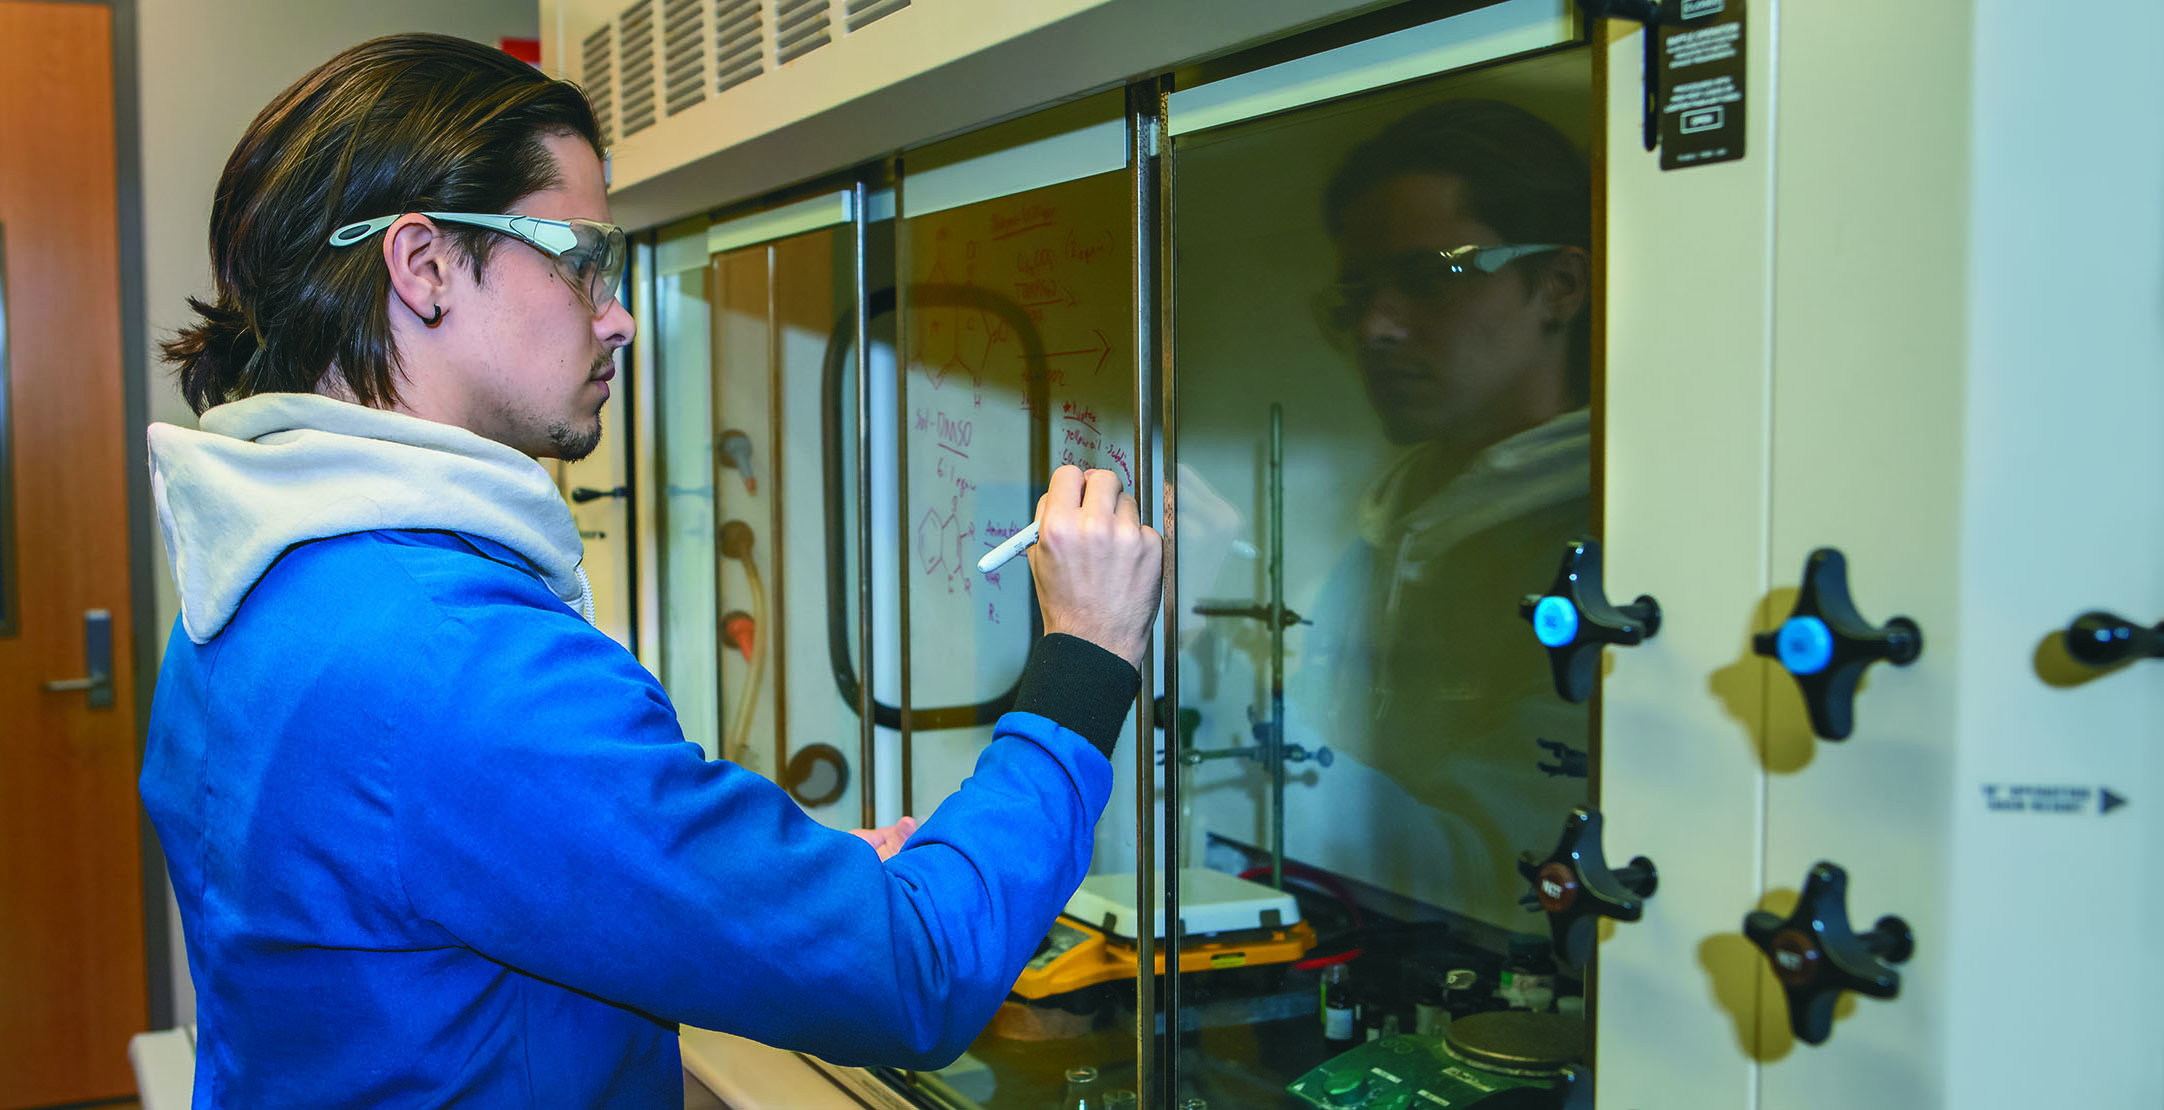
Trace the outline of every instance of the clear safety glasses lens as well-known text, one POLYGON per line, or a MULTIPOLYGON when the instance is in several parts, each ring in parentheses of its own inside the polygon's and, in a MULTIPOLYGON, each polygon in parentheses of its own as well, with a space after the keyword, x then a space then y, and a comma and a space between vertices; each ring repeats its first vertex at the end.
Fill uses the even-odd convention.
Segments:
POLYGON ((623 230, 614 225, 576 219, 567 221, 577 239, 577 244, 558 256, 585 290, 597 313, 603 311, 618 298, 628 253, 627 239, 623 230))
POLYGON ((1396 320, 1409 310, 1430 306, 1465 281, 1471 267, 1453 252, 1423 252, 1386 260, 1356 280, 1328 285, 1314 297, 1311 306, 1318 327, 1334 346, 1347 346, 1369 311, 1380 303, 1384 312, 1396 320))
POLYGON ((1446 251, 1418 251, 1383 260, 1358 280, 1329 285, 1314 298, 1311 307, 1318 327, 1335 346, 1347 347, 1365 315, 1379 302, 1393 315, 1432 307, 1481 276, 1494 273, 1518 258, 1564 248, 1551 244, 1502 244, 1489 246, 1469 245, 1446 251))

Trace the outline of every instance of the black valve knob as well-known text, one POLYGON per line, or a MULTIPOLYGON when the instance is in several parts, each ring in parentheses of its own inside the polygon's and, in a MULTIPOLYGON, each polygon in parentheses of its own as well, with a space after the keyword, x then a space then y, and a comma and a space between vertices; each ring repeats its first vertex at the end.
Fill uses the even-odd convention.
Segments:
POLYGON ((2090 611, 2076 618, 2063 633, 2064 643, 2069 655, 2089 667, 2103 668, 2138 658, 2164 658, 2164 623, 2148 628, 2108 612, 2090 611))
POLYGON ((1600 546, 1590 538, 1567 542, 1557 576, 1546 595, 1525 595, 1519 606, 1520 615, 1533 625, 1536 638, 1548 652, 1558 694, 1569 702, 1584 702, 1592 692, 1603 645, 1633 646, 1657 634, 1660 622, 1659 604, 1650 596, 1641 595, 1631 604, 1619 607, 1609 605, 1602 584, 1600 546))
POLYGON ((1849 593, 1845 556, 1831 547, 1814 550, 1807 559, 1800 591, 1791 613, 1778 629, 1754 636, 1755 653, 1778 660, 1801 687, 1815 734, 1825 739, 1846 739, 1853 731, 1853 702, 1859 680, 1869 664, 1882 660, 1904 667, 1919 657, 1924 643, 1919 625, 1905 616, 1894 616, 1882 627, 1873 627, 1859 615, 1849 593))
POLYGON ((1554 951, 1560 961, 1581 966, 1593 955, 1597 916, 1635 922, 1642 916, 1644 899, 1653 895, 1657 886, 1657 871, 1652 861, 1640 855, 1624 868, 1611 872, 1605 860, 1601 837, 1602 817, 1598 812, 1581 806, 1573 809, 1555 849, 1543 860, 1530 851, 1522 853, 1517 868, 1532 885, 1534 903, 1548 915, 1554 951))
POLYGON ((1913 955, 1914 937, 1907 923, 1893 915, 1882 916, 1871 931, 1857 935, 1851 928, 1846 904, 1848 877, 1843 868, 1823 860, 1812 867, 1795 910, 1785 919, 1766 911, 1751 911, 1744 920, 1743 933, 1767 955, 1785 991, 1793 1035, 1810 1045, 1822 1044, 1830 1035, 1834 1008, 1841 991, 1846 990, 1891 999, 1899 994, 1900 974, 1889 965, 1904 963, 1913 955))

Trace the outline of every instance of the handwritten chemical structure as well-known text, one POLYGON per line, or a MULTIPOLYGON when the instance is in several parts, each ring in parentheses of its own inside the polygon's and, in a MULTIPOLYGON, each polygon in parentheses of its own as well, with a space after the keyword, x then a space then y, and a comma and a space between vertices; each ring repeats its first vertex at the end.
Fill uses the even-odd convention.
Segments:
MULTIPOLYGON (((1029 612, 1029 574, 979 575, 976 558, 1027 524, 1035 510, 1033 484, 1060 464, 1113 469, 1133 487, 1132 254, 1125 231, 1131 217, 1124 178, 1106 174, 916 217, 905 224, 911 286, 921 299, 904 302, 908 471, 915 627, 1004 629, 1029 612), (1050 456, 1031 466, 1032 390, 1045 400, 1050 456)), ((985 642, 1013 639, 1006 631, 985 642)))

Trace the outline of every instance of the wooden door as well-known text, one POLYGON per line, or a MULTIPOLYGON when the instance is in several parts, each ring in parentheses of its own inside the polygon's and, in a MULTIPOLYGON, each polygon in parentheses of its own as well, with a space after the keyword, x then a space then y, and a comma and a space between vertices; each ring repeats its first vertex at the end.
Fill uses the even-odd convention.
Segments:
POLYGON ((25 1107, 128 1094, 132 1088, 126 1041, 147 1024, 134 704, 120 328, 110 10, 103 5, 3 1, 0 10, 0 223, 4 246, 6 455, 0 457, 0 475, 12 513, 12 542, 0 548, 13 631, 0 630, 0 1108, 25 1107), (47 692, 43 683, 85 675, 85 614, 90 609, 110 613, 112 708, 92 709, 86 692, 47 692))

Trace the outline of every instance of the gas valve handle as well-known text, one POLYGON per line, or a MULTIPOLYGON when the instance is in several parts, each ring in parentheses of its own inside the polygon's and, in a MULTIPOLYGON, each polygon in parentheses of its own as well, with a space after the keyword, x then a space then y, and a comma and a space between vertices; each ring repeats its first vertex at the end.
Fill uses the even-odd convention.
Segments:
POLYGON ((1776 659, 1796 680, 1803 694, 1815 734, 1825 739, 1846 739, 1853 730, 1853 703, 1858 683, 1869 664, 1883 660, 1903 667, 1918 659, 1924 642, 1919 625, 1906 616, 1894 616, 1883 627, 1873 627, 1860 616, 1850 596, 1845 558, 1839 550, 1830 547, 1815 549, 1807 559, 1800 592, 1789 616, 1777 630, 1754 636, 1755 654, 1776 659))
POLYGON ((1573 808, 1556 847, 1544 860, 1529 851, 1522 853, 1517 868, 1532 885, 1534 903, 1547 914, 1556 957, 1566 963, 1581 967, 1591 957, 1596 937, 1596 918, 1605 916, 1628 922, 1641 918, 1645 899, 1651 897, 1657 888, 1657 871, 1651 859, 1639 855, 1625 867, 1611 872, 1605 860, 1601 836, 1603 819, 1597 811, 1582 806, 1573 808))
POLYGON ((2132 659, 2164 658, 2164 623, 2151 627, 2145 627, 2108 612, 2090 611, 2076 618, 2063 633, 2065 648, 2073 658, 2089 667, 2106 668, 2132 659))
POLYGON ((1792 1032, 1800 1040, 1816 1046, 1830 1037, 1834 1008, 1843 990, 1889 999, 1898 996, 1901 976, 1891 965, 1904 963, 1914 954, 1914 936, 1907 923, 1893 914, 1881 917, 1870 932, 1859 934, 1851 930, 1846 902, 1848 878, 1843 868, 1823 860, 1812 867, 1795 910, 1785 919, 1766 911, 1751 911, 1744 920, 1743 933, 1767 955, 1787 997, 1792 1032))
POLYGON ((1566 543, 1557 577, 1546 594, 1525 595, 1518 606, 1521 617, 1532 624, 1536 638, 1548 652, 1558 695, 1573 703, 1583 702, 1591 695, 1603 645, 1632 646, 1656 635, 1661 620, 1658 603, 1644 594, 1627 606, 1611 606, 1604 592, 1601 573, 1601 550, 1596 540, 1580 539, 1566 543))

